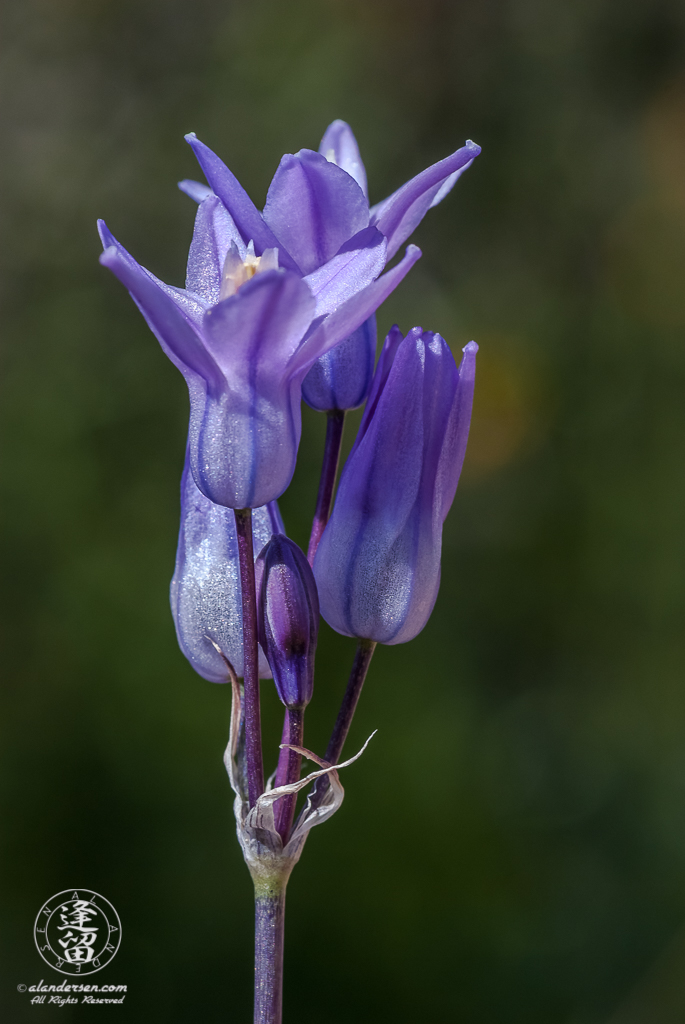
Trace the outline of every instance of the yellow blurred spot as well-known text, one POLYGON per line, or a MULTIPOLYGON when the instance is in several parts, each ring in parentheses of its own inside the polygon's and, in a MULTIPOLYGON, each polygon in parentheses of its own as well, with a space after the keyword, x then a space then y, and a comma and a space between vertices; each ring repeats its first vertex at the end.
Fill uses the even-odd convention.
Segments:
POLYGON ((646 172, 644 191, 640 198, 621 211, 606 235, 605 267, 608 284, 615 300, 632 316, 661 328, 677 328, 685 326, 685 78, 678 78, 650 105, 641 124, 639 142, 646 172))
POLYGON ((481 336, 477 338, 480 347, 477 359, 476 382, 472 421, 464 469, 464 480, 479 480, 497 471, 531 448, 541 433, 541 415, 540 402, 543 389, 539 385, 539 370, 525 354, 525 348, 520 339, 499 335, 481 336))

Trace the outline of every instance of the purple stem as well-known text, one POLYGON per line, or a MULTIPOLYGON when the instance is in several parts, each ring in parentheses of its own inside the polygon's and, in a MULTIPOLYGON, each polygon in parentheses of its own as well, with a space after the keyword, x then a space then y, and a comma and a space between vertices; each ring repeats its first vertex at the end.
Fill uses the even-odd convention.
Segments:
MULTIPOLYGON (((301 760, 301 755, 292 750, 286 749, 281 749, 275 778, 274 787, 290 784, 298 781, 300 776, 301 760)), ((277 800, 274 806, 275 826, 282 838, 285 846, 292 823, 298 794, 293 794, 277 800)), ((302 746, 303 740, 303 729, 304 709, 286 709, 282 738, 282 743, 302 746)))
POLYGON ((255 884, 255 977, 254 1000, 254 1024, 281 1024, 282 1017, 283 961, 285 900, 286 888, 285 883, 277 878, 270 882, 260 882, 255 884))
MULTIPOLYGON (((354 661, 337 719, 326 750, 325 759, 330 765, 339 762, 349 730, 376 645, 374 640, 358 640, 358 645, 354 661)), ((310 797, 310 804, 313 809, 319 806, 329 786, 328 776, 322 776, 316 782, 310 797)))
POLYGON ((344 428, 345 410, 330 410, 327 414, 327 426, 323 460, 317 501, 307 555, 308 561, 312 564, 322 535, 330 515, 344 428))
POLYGON ((254 806, 258 798, 264 791, 264 778, 261 737, 258 643, 252 524, 252 510, 248 509, 234 509, 238 544, 243 616, 244 681, 245 747, 247 770, 248 794, 250 807, 254 806))

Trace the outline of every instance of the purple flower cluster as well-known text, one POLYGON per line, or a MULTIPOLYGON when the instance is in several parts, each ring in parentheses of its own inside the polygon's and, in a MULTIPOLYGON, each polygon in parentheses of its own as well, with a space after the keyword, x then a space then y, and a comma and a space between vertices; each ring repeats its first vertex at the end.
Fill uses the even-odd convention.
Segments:
MULTIPOLYGON (((444 198, 481 150, 472 142, 417 175, 376 206, 369 207, 366 175, 354 135, 342 120, 329 126, 318 150, 283 156, 260 212, 225 164, 193 135, 187 137, 208 182, 183 181, 179 187, 198 203, 184 289, 166 285, 136 262, 101 222, 102 262, 124 283, 168 357, 184 375, 190 395, 190 419, 181 504, 181 531, 170 599, 181 649, 196 670, 208 680, 225 683, 231 674, 248 679, 273 675, 278 694, 292 718, 284 735, 301 747, 301 715, 312 694, 319 612, 336 631, 368 643, 396 644, 412 639, 424 626, 436 600, 439 583, 442 523, 452 503, 465 453, 473 396, 476 344, 467 344, 459 368, 441 336, 415 327, 405 336, 394 326, 386 340, 375 371, 376 311, 421 255, 413 245, 391 269, 383 271, 428 211, 444 198), (308 560, 287 537, 275 502, 292 480, 301 432, 301 399, 315 409, 339 417, 340 435, 345 411, 367 403, 358 435, 341 476, 338 495, 329 518, 340 439, 321 487, 328 495, 308 560), (261 645, 258 655, 248 653, 247 614, 261 645), (256 554, 256 604, 251 605, 245 582, 253 572, 256 554), (251 522, 251 537, 235 529, 244 521, 251 522)), ((250 800, 264 790, 255 761, 250 800)))

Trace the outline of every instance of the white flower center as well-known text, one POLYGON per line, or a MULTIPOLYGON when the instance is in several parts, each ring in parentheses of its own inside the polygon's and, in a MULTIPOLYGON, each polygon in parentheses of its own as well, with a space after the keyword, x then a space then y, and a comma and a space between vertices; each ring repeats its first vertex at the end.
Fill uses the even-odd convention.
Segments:
POLYGON ((261 257, 255 256, 253 240, 248 243, 245 259, 242 258, 235 242, 231 243, 224 262, 219 297, 220 301, 235 295, 241 286, 257 274, 270 270, 278 270, 278 248, 266 249, 261 257))

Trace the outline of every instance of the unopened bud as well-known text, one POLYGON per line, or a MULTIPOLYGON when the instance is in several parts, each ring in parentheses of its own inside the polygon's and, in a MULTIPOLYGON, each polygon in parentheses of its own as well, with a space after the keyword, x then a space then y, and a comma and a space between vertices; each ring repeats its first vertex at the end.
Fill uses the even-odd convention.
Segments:
POLYGON ((317 590, 312 571, 303 552, 293 541, 281 534, 275 534, 260 553, 255 566, 257 576, 259 637, 271 668, 279 697, 285 706, 292 710, 305 708, 313 694, 314 658, 318 636, 319 606, 317 590))

